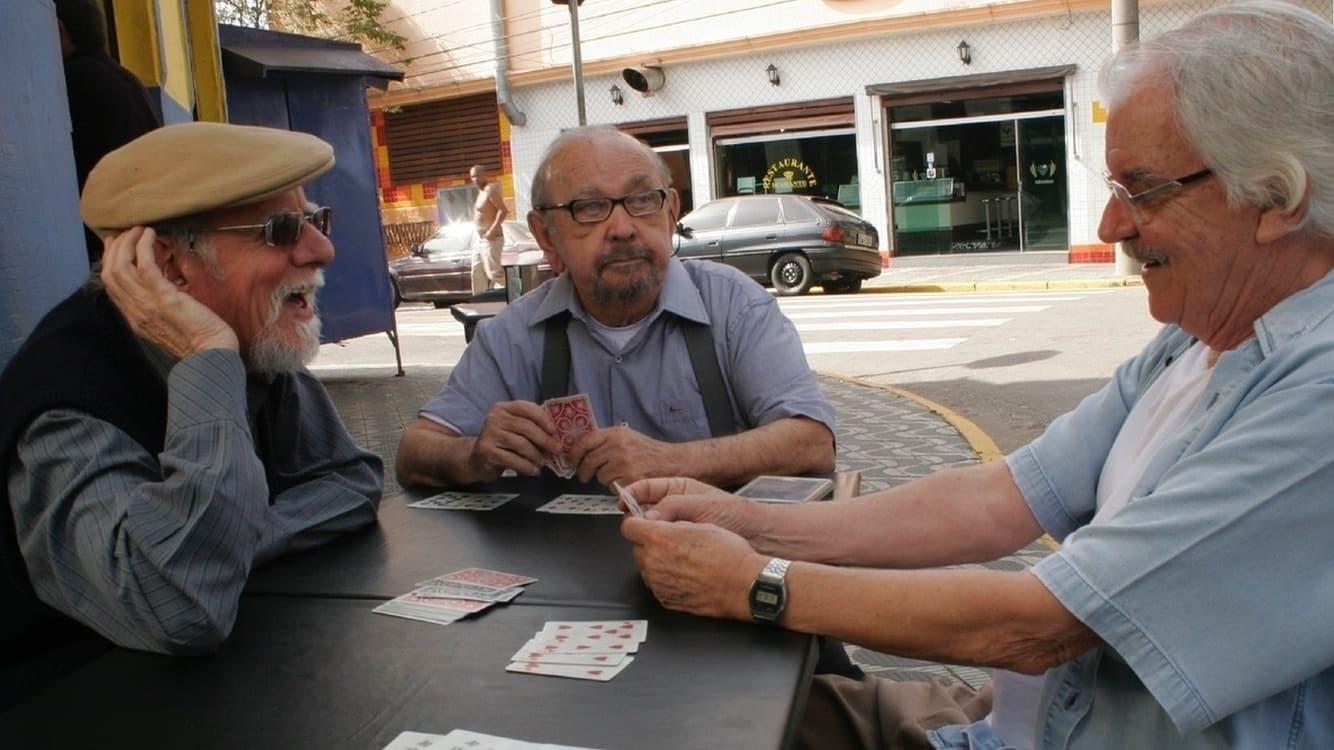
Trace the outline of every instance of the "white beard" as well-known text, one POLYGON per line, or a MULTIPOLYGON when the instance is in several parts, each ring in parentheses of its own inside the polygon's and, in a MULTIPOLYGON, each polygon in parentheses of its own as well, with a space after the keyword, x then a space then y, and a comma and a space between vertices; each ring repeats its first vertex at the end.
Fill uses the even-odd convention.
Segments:
POLYGON ((248 347, 247 358, 248 369, 253 372, 267 374, 294 373, 314 359, 319 350, 321 325, 318 313, 308 321, 301 321, 286 329, 280 324, 284 303, 294 293, 304 294, 311 309, 316 310, 316 293, 324 284, 323 274, 321 269, 308 282, 283 284, 275 290, 270 301, 270 311, 265 324, 248 347))

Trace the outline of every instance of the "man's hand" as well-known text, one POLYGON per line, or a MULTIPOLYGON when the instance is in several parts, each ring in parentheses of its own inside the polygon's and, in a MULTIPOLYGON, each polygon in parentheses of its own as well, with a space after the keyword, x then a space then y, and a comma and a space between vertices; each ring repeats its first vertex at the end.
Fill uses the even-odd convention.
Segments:
POLYGON ((696 523, 655 521, 628 516, 622 523, 622 535, 634 545, 633 555, 644 581, 659 601, 667 608, 705 616, 749 620, 748 593, 750 585, 767 559, 753 551, 743 538, 716 526, 696 523))
POLYGON ((716 525, 750 540, 760 533, 762 524, 759 516, 764 509, 762 505, 690 478, 674 477, 645 479, 625 488, 633 493, 645 511, 646 518, 669 521, 690 521, 716 525))
POLYGON ((506 469, 512 469, 522 475, 534 476, 539 473, 547 457, 559 451, 560 445, 556 437, 556 426, 546 410, 534 403, 526 401, 510 401, 496 403, 488 413, 468 459, 471 471, 475 473, 478 481, 494 481, 506 469))
POLYGON ((235 333, 217 314, 169 281, 158 267, 154 252, 155 232, 152 228, 135 227, 105 241, 101 278, 109 296, 136 334, 178 360, 200 351, 217 348, 239 351, 239 343, 235 333))
POLYGON ((578 471, 578 478, 585 482, 595 478, 607 487, 615 480, 623 485, 648 477, 662 477, 686 472, 690 468, 682 466, 683 457, 681 445, 655 440, 624 426, 616 426, 587 433, 571 446, 569 459, 578 471))

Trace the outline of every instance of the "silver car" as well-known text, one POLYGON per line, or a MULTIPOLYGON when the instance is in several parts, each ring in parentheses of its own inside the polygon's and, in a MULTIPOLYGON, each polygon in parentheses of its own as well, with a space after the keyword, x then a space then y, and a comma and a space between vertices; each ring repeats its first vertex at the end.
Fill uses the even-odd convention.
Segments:
MULTIPOLYGON (((389 262, 389 272, 396 306, 403 300, 432 302, 437 307, 444 307, 473 298, 471 274, 476 234, 473 222, 456 222, 441 226, 433 236, 413 249, 409 255, 389 262)), ((552 271, 543 258, 542 252, 525 225, 516 221, 502 222, 503 241, 502 264, 508 266, 537 266, 537 284, 553 276, 552 271)))

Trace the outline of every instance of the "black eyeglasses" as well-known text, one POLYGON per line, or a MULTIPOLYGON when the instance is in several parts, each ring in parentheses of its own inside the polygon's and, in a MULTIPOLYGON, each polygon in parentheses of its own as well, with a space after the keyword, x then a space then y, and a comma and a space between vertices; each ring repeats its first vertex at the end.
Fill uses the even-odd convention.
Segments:
POLYGON ((576 222, 584 224, 597 224, 607 219, 616 205, 621 205, 630 217, 640 217, 653 214, 661 210, 668 194, 666 189, 661 188, 632 193, 618 198, 597 198, 573 200, 565 203, 534 207, 538 211, 544 211, 560 209, 568 211, 576 222))
POLYGON ((1114 196, 1126 206, 1137 226, 1151 220, 1154 213, 1160 208, 1185 185, 1213 175, 1211 168, 1205 168, 1179 178, 1156 184, 1137 193, 1131 193, 1129 189, 1112 178, 1109 172, 1103 172, 1103 179, 1114 196))
POLYGON ((235 225, 206 228, 198 231, 238 231, 263 229, 265 242, 269 246, 279 247, 290 246, 299 241, 303 227, 309 223, 326 236, 331 228, 332 212, 331 207, 317 207, 306 211, 286 211, 273 214, 260 224, 235 225))

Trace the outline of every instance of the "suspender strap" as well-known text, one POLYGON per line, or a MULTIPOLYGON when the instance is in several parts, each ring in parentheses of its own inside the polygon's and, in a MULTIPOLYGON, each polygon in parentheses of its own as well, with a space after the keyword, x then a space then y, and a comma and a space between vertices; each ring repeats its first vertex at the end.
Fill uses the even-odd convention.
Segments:
POLYGON ((683 333, 695 376, 699 385, 712 437, 720 437, 733 433, 731 404, 716 355, 710 325, 681 320, 683 333))
POLYGON ((566 330, 570 317, 569 312, 563 312, 548 319, 545 323, 543 356, 541 378, 539 389, 539 404, 549 399, 569 395, 569 379, 571 356, 568 338, 566 330))
MULTIPOLYGON (((712 437, 719 437, 734 433, 731 402, 714 349, 714 340, 709 325, 681 320, 683 334, 695 376, 699 385, 712 437)), ((539 403, 548 399, 569 395, 569 383, 571 356, 567 331, 570 316, 567 312, 549 318, 545 323, 543 357, 539 390, 539 403)))

